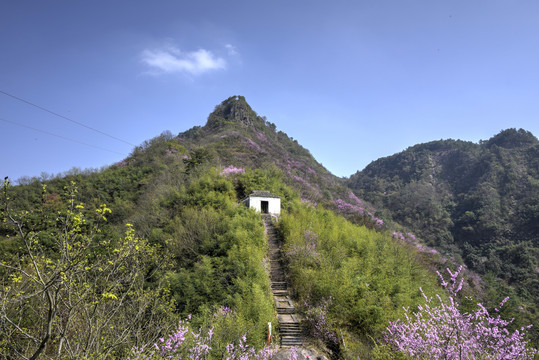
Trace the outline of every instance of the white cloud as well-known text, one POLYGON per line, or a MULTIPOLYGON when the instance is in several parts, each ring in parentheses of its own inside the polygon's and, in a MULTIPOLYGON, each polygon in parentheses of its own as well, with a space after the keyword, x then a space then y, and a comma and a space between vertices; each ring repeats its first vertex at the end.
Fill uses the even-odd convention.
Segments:
POLYGON ((198 75, 213 70, 226 69, 226 62, 223 58, 217 57, 210 51, 203 49, 190 52, 183 52, 176 48, 170 46, 165 48, 152 50, 147 49, 142 52, 142 62, 154 70, 164 73, 188 73, 194 75, 198 75))

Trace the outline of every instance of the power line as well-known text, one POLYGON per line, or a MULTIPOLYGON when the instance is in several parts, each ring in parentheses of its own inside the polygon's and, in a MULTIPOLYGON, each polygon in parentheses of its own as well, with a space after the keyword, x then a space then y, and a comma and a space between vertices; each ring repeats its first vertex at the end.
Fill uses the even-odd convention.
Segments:
POLYGON ((0 118, 0 122, 1 121, 14 125, 26 128, 42 133, 59 138, 76 143, 84 145, 95 148, 101 150, 125 156, 126 154, 118 152, 101 147, 87 143, 74 139, 60 135, 56 134, 43 130, 39 129, 23 124, 13 121, 2 118, 0 118))
POLYGON ((125 143, 134 147, 136 147, 136 145, 129 143, 131 142, 126 141, 114 136, 79 122, 62 115, 43 107, 21 98, 1 90, 0 89, 0 93, 32 106, 56 116, 91 130, 121 142, 125 143))

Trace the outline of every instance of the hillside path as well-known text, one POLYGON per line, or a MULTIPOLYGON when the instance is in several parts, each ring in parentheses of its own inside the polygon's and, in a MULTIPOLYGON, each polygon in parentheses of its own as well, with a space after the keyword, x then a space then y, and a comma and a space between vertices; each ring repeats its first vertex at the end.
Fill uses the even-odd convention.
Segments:
POLYGON ((301 332, 301 324, 293 302, 291 299, 286 280, 281 250, 281 237, 272 221, 271 216, 263 214, 263 218, 267 234, 269 246, 270 272, 271 287, 276 305, 278 316, 281 339, 281 346, 301 346, 303 343, 303 338, 301 332))

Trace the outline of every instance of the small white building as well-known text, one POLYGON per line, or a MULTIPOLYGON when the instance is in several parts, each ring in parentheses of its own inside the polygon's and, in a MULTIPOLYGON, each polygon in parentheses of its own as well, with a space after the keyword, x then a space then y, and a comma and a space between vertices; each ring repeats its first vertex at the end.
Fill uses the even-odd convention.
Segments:
POLYGON ((248 207, 250 207, 263 214, 267 214, 279 216, 281 209, 281 201, 280 197, 272 194, 268 191, 254 190, 249 196, 241 201, 243 203, 248 207))

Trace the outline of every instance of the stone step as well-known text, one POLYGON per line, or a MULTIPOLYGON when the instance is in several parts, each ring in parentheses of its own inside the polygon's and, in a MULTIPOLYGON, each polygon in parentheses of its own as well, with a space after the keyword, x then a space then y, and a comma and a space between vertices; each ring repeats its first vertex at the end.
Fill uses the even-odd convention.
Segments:
POLYGON ((282 323, 284 324, 280 324, 279 327, 282 331, 284 329, 288 330, 297 329, 301 329, 301 325, 298 323, 282 323))
POLYGON ((289 297, 285 268, 283 261, 283 255, 281 251, 281 235, 274 225, 270 216, 263 216, 265 224, 269 248, 268 255, 270 262, 270 269, 269 273, 271 282, 271 289, 275 299, 276 308, 279 320, 279 331, 281 338, 281 346, 299 346, 303 345, 302 329, 297 317, 296 310, 292 301, 289 297))
POLYGON ((287 289, 287 283, 283 281, 277 281, 273 282, 272 280, 271 284, 271 288, 274 289, 287 289))
POLYGON ((284 346, 299 346, 303 345, 303 339, 300 337, 282 337, 281 340, 281 345, 284 346))
POLYGON ((299 326, 295 327, 284 327, 283 324, 280 324, 279 328, 281 332, 284 331, 301 331, 301 325, 300 327, 298 323, 297 325, 299 326))
POLYGON ((300 332, 290 333, 280 332, 281 338, 288 337, 295 337, 302 338, 302 336, 300 332))
POLYGON ((281 338, 288 337, 293 337, 302 338, 302 337, 301 333, 297 332, 299 333, 285 333, 281 332, 281 334, 280 332, 281 338))
POLYGON ((279 332, 282 337, 285 336, 301 336, 301 331, 294 331, 280 330, 279 332))
POLYGON ((293 314, 295 313, 295 309, 293 308, 279 308, 278 306, 277 311, 277 313, 280 314, 293 314))

